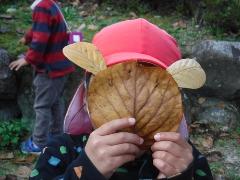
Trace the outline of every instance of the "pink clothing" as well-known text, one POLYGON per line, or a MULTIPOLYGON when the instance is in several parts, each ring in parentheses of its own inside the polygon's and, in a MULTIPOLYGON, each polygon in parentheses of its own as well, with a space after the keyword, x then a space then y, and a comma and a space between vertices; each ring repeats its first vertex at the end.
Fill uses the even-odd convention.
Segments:
POLYGON ((86 110, 86 105, 84 101, 85 97, 85 89, 83 83, 81 83, 78 88, 69 106, 65 117, 64 124, 64 132, 68 134, 77 135, 79 135, 85 133, 89 134, 92 130, 93 129, 91 124, 89 116, 86 110))

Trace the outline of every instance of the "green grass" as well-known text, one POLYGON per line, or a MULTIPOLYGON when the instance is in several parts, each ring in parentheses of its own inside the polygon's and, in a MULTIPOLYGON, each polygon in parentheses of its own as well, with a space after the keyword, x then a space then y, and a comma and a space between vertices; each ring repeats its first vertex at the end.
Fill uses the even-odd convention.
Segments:
POLYGON ((210 162, 210 167, 211 171, 217 174, 221 173, 219 171, 224 169, 224 164, 221 162, 212 162, 211 164, 210 162))
POLYGON ((226 177, 228 178, 226 179, 235 180, 240 180, 240 176, 238 170, 233 168, 227 168, 226 170, 226 165, 222 162, 214 162, 210 163, 210 168, 213 173, 217 175, 222 175, 226 177))
MULTIPOLYGON (((80 12, 75 9, 67 7, 63 9, 69 12, 66 18, 72 29, 79 27, 81 24, 85 24, 86 26, 83 30, 84 37, 84 41, 91 41, 93 36, 97 31, 106 26, 123 20, 131 19, 133 17, 129 14, 133 12, 129 10, 123 11, 118 8, 110 7, 104 5, 100 7, 89 16, 83 18, 77 14, 80 12), (97 26, 97 30, 91 30, 87 29, 87 26, 91 24, 97 26), (101 17, 106 17, 102 20, 101 17), (110 8, 112 10, 107 10, 110 8)), ((178 27, 173 29, 173 23, 183 19, 180 15, 165 16, 161 16, 156 12, 152 12, 144 10, 142 11, 148 13, 143 13, 140 11, 136 12, 137 17, 146 18, 146 19, 164 29, 176 38, 183 50, 186 46, 191 45, 195 42, 201 39, 205 39, 211 36, 210 32, 212 32, 207 28, 198 28, 192 19, 186 21, 186 28, 178 27)))
MULTIPOLYGON (((1 160, 0 167, 0 178, 1 176, 12 175, 16 175, 20 166, 27 166, 32 169, 32 167, 34 167, 36 163, 36 161, 38 157, 36 156, 23 154, 21 152, 17 151, 13 151, 14 157, 13 159, 7 160, 1 160)), ((6 151, 0 151, 0 155, 2 153, 6 153, 6 151)), ((22 179, 21 177, 20 179, 22 179)), ((25 179, 27 179, 26 177, 25 179)))
POLYGON ((5 14, 10 15, 14 18, 9 20, 8 19, 0 18, 0 26, 5 28, 7 29, 7 33, 0 34, 0 47, 8 50, 9 53, 12 58, 14 58, 18 55, 26 50, 26 47, 18 43, 19 39, 23 36, 23 34, 19 32, 23 32, 30 27, 31 23, 31 12, 27 5, 25 1, 18 1, 12 5, 8 4, 0 6, 0 10, 1 14, 5 14), (15 8, 17 12, 12 13, 8 13, 6 12, 8 8, 15 8))
POLYGON ((0 176, 4 176, 8 174, 12 174, 15 173, 18 167, 18 165, 14 164, 10 161, 2 161, 0 164, 0 176))
POLYGON ((235 164, 231 163, 230 164, 226 163, 224 159, 235 156, 237 156, 239 160, 240 158, 240 147, 239 140, 235 138, 232 138, 231 136, 238 132, 238 128, 237 127, 236 131, 232 131, 230 135, 230 137, 221 138, 220 138, 215 141, 215 146, 214 144, 215 149, 221 152, 225 151, 225 153, 222 160, 215 162, 210 163, 210 165, 211 169, 214 174, 222 174, 229 179, 234 180, 239 180, 240 178, 240 172, 239 174, 240 167, 240 163, 235 164))
POLYGON ((0 150, 5 150, 7 149, 12 150, 18 147, 23 138, 27 133, 27 129, 25 124, 20 120, 13 120, 11 121, 1 121, 0 126, 0 150))
MULTIPOLYGON (((146 5, 141 3, 135 10, 130 6, 125 9, 121 6, 117 7, 110 3, 104 3, 94 11, 89 14, 89 16, 83 17, 79 13, 84 10, 65 4, 64 3, 63 12, 68 23, 72 30, 76 30, 81 24, 85 24, 86 27, 82 30, 84 37, 84 41, 91 41, 94 34, 102 28, 106 26, 119 21, 128 19, 132 18, 131 13, 133 12, 139 17, 146 18, 146 19, 164 29, 175 37, 179 43, 182 50, 185 51, 188 46, 192 46, 196 41, 208 38, 218 38, 211 35, 212 29, 208 27, 204 27, 200 28, 196 26, 193 19, 186 19, 186 28, 180 27, 173 28, 173 23, 177 22, 183 19, 181 15, 177 13, 173 15, 166 16, 162 16, 157 12, 152 10, 146 5), (96 30, 92 30, 88 29, 88 25, 94 25, 98 28, 96 30)), ((20 30, 27 30, 31 25, 31 12, 29 6, 26 1, 17 1, 14 5, 7 4, 0 6, 0 12, 6 14, 6 10, 11 7, 12 8, 16 8, 16 12, 11 14, 14 16, 14 20, 8 20, 0 19, 1 26, 5 26, 10 30, 8 33, 0 34, 0 47, 7 49, 12 57, 15 57, 22 52, 26 51, 26 47, 18 44, 18 40, 23 36, 15 31, 20 30)), ((224 37, 224 34, 219 32, 219 39, 224 37)), ((84 11, 88 11, 85 8, 84 11)))

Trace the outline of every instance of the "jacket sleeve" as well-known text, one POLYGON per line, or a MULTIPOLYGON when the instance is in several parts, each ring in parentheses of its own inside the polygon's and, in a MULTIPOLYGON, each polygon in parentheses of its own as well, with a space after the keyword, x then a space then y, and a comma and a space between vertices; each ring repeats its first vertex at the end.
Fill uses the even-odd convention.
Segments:
POLYGON ((179 175, 168 179, 175 180, 193 180, 191 179, 198 180, 213 180, 213 177, 210 169, 206 158, 195 148, 191 142, 188 142, 192 145, 193 149, 193 155, 194 159, 192 163, 189 165, 188 169, 183 172, 179 175))
POLYGON ((81 180, 105 180, 104 176, 100 173, 88 158, 82 146, 75 147, 71 147, 62 137, 50 142, 48 146, 44 148, 37 162, 35 167, 32 171, 30 176, 30 180, 50 179, 54 179, 74 180, 80 179, 81 180))
POLYGON ((33 65, 37 66, 41 64, 43 61, 43 56, 46 50, 47 44, 50 36, 51 30, 51 23, 52 19, 50 10, 46 8, 44 8, 36 7, 33 12, 32 18, 33 22, 33 24, 31 30, 31 39, 31 43, 29 44, 29 48, 26 54, 26 61, 33 65))
POLYGON ((106 180, 104 176, 100 173, 88 158, 85 152, 83 150, 81 154, 81 155, 69 165, 64 175, 64 179, 68 179, 70 180, 74 179, 87 180, 106 180))
POLYGON ((26 41, 25 44, 26 45, 30 44, 32 40, 32 28, 31 28, 25 33, 24 37, 26 41))

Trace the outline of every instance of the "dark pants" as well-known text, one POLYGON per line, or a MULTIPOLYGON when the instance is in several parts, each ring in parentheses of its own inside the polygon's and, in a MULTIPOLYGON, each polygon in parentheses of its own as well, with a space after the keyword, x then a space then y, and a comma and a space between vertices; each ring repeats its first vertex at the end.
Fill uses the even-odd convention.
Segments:
POLYGON ((66 80, 66 77, 53 78, 49 78, 47 74, 43 73, 38 73, 35 77, 33 82, 35 93, 34 109, 36 114, 36 118, 33 132, 32 137, 34 143, 40 147, 44 147, 46 144, 48 136, 61 134, 63 131, 64 109, 63 93, 66 80))

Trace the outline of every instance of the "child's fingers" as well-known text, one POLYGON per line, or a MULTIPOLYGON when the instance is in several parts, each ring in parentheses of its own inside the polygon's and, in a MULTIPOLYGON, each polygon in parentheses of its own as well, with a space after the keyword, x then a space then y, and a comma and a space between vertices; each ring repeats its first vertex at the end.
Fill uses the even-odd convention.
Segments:
POLYGON ((110 157, 111 156, 117 156, 129 154, 134 155, 136 156, 140 151, 140 150, 136 145, 127 143, 123 143, 125 144, 120 144, 112 146, 111 145, 108 149, 110 157))
POLYGON ((179 133, 173 132, 160 132, 162 133, 157 133, 154 137, 155 140, 158 141, 171 141, 176 143, 183 147, 188 147, 190 146, 187 141, 183 138, 182 137, 179 133))
POLYGON ((106 144, 111 145, 115 145, 119 144, 128 143, 139 145, 141 145, 142 144, 144 140, 142 138, 135 134, 126 132, 120 132, 112 134, 102 137, 104 138, 104 142, 106 142, 106 144))
POLYGON ((95 129, 95 133, 102 136, 111 134, 116 132, 125 128, 127 128, 134 125, 135 123, 135 119, 133 118, 122 118, 124 119, 120 119, 109 121, 111 122, 106 123, 100 127, 96 130, 95 129))
POLYGON ((159 141, 161 142, 156 142, 152 145, 151 149, 153 152, 158 151, 166 151, 172 154, 177 157, 181 157, 182 156, 182 152, 183 152, 186 150, 174 142, 168 141, 159 141))
POLYGON ((167 176, 162 173, 158 173, 160 174, 156 177, 159 179, 160 179, 167 178, 165 177, 167 176))
POLYGON ((168 141, 160 141, 154 143, 151 148, 152 149, 154 158, 163 160, 177 169, 182 170, 186 169, 188 166, 193 160, 192 149, 190 148, 183 147, 178 144, 174 142, 168 141))
POLYGON ((153 161, 153 165, 162 173, 168 177, 172 176, 179 173, 176 169, 167 163, 160 159, 154 159, 153 161))
POLYGON ((16 69, 15 67, 15 71, 17 71, 23 66, 21 64, 17 64, 16 69))
POLYGON ((26 40, 24 37, 20 39, 19 42, 19 43, 24 44, 25 44, 26 40))
POLYGON ((17 62, 12 62, 9 66, 10 69, 13 70, 17 68, 18 64, 17 62))
POLYGON ((16 64, 15 60, 14 62, 13 62, 9 64, 9 68, 12 70, 15 68, 16 64))
POLYGON ((165 162, 166 162, 173 167, 177 169, 179 169, 183 170, 187 167, 184 166, 185 162, 184 160, 178 157, 177 157, 170 153, 165 151, 157 151, 152 154, 153 159, 160 159, 164 161, 165 162))

